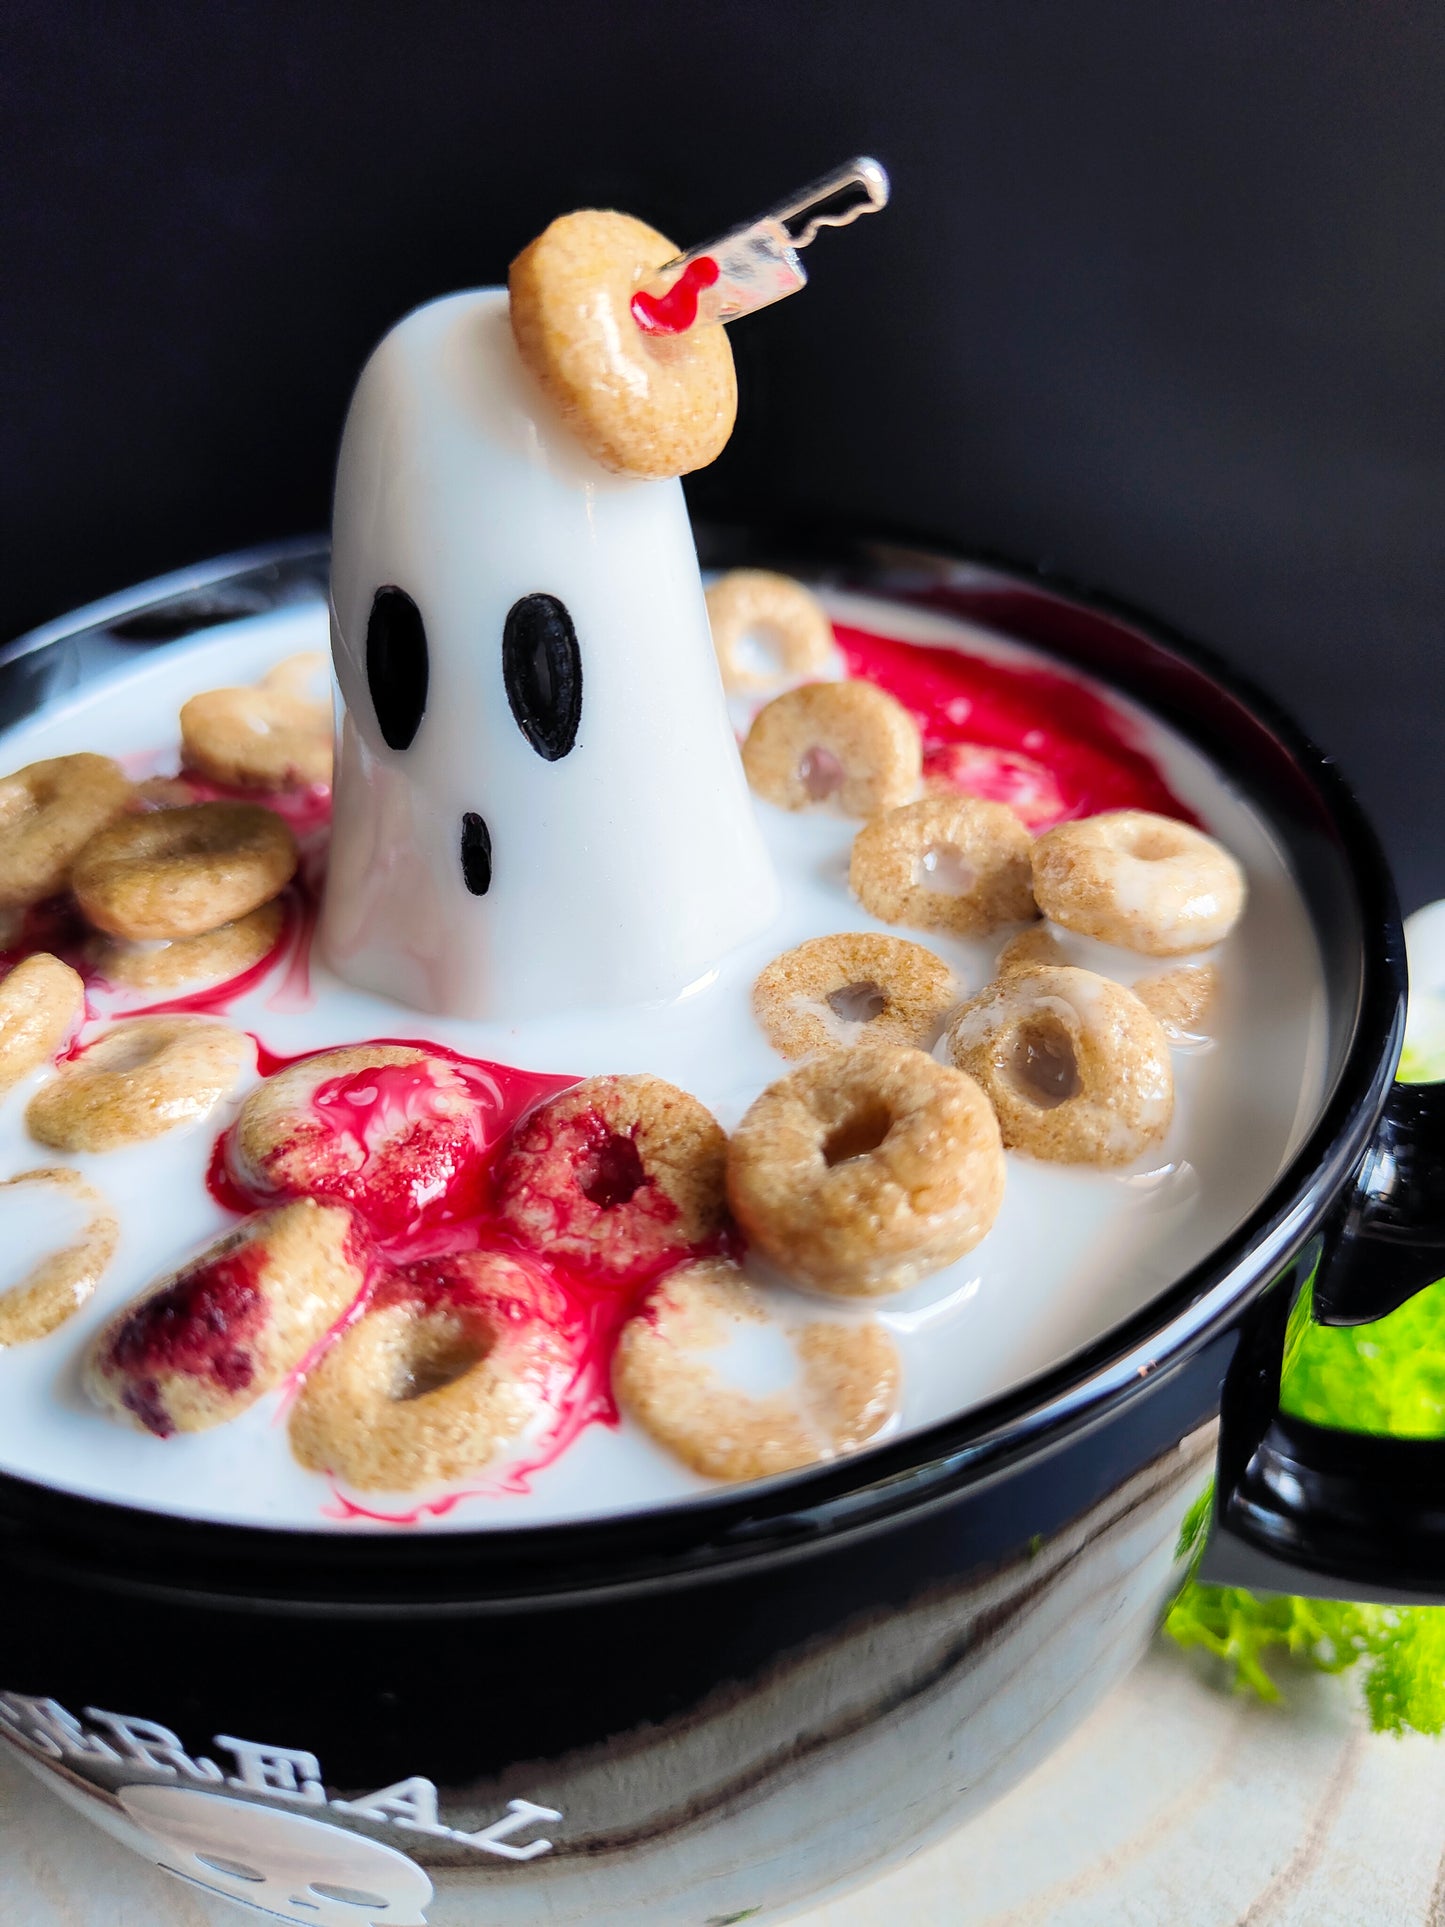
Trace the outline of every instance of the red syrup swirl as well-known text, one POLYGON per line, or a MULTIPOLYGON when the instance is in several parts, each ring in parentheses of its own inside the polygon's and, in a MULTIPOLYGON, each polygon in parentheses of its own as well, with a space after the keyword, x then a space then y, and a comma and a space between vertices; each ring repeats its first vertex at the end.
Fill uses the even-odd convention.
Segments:
POLYGON ((660 296, 653 296, 640 289, 632 296, 631 310, 634 319, 643 332, 674 337, 692 327, 696 319, 699 292, 716 284, 720 273, 718 262, 705 254, 690 262, 667 291, 660 296))
POLYGON ((850 676, 868 679, 892 694, 915 716, 923 736, 926 773, 972 793, 1019 805, 1031 829, 1108 810, 1143 809, 1197 824, 1196 814, 1172 791, 1154 760, 1135 742, 1129 721, 1086 684, 1060 671, 1000 662, 961 650, 907 643, 839 623, 834 632, 850 676), (968 758, 951 753, 961 745, 977 753, 968 758))

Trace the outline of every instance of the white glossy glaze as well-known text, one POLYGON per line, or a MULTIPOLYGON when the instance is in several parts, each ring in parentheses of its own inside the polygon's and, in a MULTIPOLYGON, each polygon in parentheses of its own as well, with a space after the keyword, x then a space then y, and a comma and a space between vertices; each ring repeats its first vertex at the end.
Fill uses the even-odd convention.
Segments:
MULTIPOLYGON (((1134 1312, 1223 1238, 1265 1191, 1316 1112, 1322 1093, 1326 1009, 1313 934, 1279 851, 1263 824, 1197 752, 1152 720, 1114 699, 1173 787, 1246 865, 1252 895, 1243 923, 1217 954, 1224 979, 1210 1045, 1175 1053, 1178 1111, 1164 1146, 1145 1165, 1110 1174, 1040 1164, 1009 1154, 1007 1195, 993 1232, 962 1262, 869 1311, 827 1304, 766 1280, 763 1295, 783 1318, 880 1316, 898 1343, 904 1366, 903 1432, 934 1422, 1047 1367, 1134 1312)), ((328 1484, 291 1460, 275 1395, 215 1432, 162 1441, 119 1427, 86 1404, 76 1366, 86 1338, 120 1303, 230 1221, 204 1189, 213 1138, 234 1113, 234 1100, 205 1125, 120 1152, 72 1161, 117 1204, 123 1226, 117 1257, 91 1303, 52 1337, 0 1356, 0 1465, 63 1487, 182 1514, 300 1526, 336 1526, 328 1484)), ((758 816, 785 892, 773 925, 723 959, 714 977, 680 1000, 626 1008, 571 1010, 518 1023, 425 1018, 315 968, 309 1006, 275 974, 239 1004, 232 1019, 281 1054, 376 1037, 430 1037, 478 1056, 576 1074, 647 1068, 697 1094, 729 1128, 782 1066, 750 1016, 750 984, 767 960, 807 936, 845 929, 882 929, 846 892, 847 859, 855 824, 825 812, 794 817, 762 805, 758 816)), ((69 749, 98 748, 173 767, 177 707, 192 692, 252 677, 283 656, 324 642, 326 616, 320 605, 207 633, 9 732, 0 747, 4 768, 69 749)), ((473 1496, 424 1529, 462 1529, 618 1512, 712 1492, 627 1423, 616 1431, 595 1424, 521 1496, 479 1478, 473 1496)), ((1030 661, 1029 653, 959 622, 850 597, 832 599, 838 617, 911 639, 1030 661)), ((39 1073, 0 1104, 0 1178, 51 1159, 25 1137, 22 1111, 39 1073)), ((924 933, 972 991, 988 980, 1002 938, 968 943, 924 933)), ((1157 963, 1066 936, 1068 957, 1129 981, 1157 963)), ((747 1382, 757 1368, 744 1354, 735 1362, 747 1382)))
POLYGON ((629 480, 606 472, 584 455, 516 354, 502 289, 453 295, 414 312, 387 335, 363 371, 343 434, 334 511, 333 648, 345 713, 338 746, 336 832, 322 928, 323 952, 342 977, 422 1010, 491 1020, 675 996, 773 919, 778 893, 726 715, 680 483, 629 480), (531 748, 513 716, 502 679, 502 625, 518 599, 540 591, 559 598, 571 613, 582 655, 582 714, 575 748, 552 763, 531 748), (383 743, 367 689, 365 639, 374 593, 389 584, 409 593, 425 620, 431 671, 427 709, 414 743, 402 752, 383 743), (458 856, 461 819, 476 811, 491 830, 494 877, 484 898, 467 893, 458 856))

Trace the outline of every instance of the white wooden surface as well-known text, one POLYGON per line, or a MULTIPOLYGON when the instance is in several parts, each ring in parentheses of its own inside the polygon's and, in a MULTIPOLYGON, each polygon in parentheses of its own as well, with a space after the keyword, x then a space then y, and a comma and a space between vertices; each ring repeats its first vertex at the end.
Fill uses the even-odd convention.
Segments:
MULTIPOLYGON (((796 1927, 1200 1927, 1445 1927, 1445 1742, 1376 1738, 1365 1731, 1347 1683, 1321 1679, 1292 1681, 1288 1711, 1223 1696, 1206 1684, 1194 1664, 1159 1650, 1057 1755, 982 1820, 869 1887, 805 1915, 796 1927)), ((8 1758, 0 1758, 0 1919, 6 1927, 227 1927, 252 1916, 183 1888, 68 1812, 8 1758)))

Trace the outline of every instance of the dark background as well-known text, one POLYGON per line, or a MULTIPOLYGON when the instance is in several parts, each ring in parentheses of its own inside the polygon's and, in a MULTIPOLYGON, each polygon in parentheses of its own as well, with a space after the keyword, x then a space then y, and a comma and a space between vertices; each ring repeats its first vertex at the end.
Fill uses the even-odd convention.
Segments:
POLYGON ((1207 640, 1281 694, 1348 768, 1385 832, 1408 906, 1445 892, 1442 604, 1445 570, 1445 15, 1437 4, 891 0, 890 5, 760 0, 363 4, 140 5, 10 2, 1 34, 0 630, 7 634, 162 569, 326 522, 331 464, 351 380, 370 345, 408 306, 454 287, 501 279, 510 256, 557 211, 588 202, 625 206, 689 244, 747 216, 850 152, 873 151, 892 169, 896 200, 887 214, 816 244, 808 293, 734 330, 744 397, 734 444, 692 490, 696 507, 756 515, 842 511, 1043 563, 1150 607, 1207 640))

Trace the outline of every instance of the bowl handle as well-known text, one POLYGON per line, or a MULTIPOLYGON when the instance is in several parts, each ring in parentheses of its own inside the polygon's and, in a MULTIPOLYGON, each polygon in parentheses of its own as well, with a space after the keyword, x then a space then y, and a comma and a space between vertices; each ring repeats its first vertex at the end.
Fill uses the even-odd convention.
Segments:
POLYGON ((1261 1584, 1255 1574, 1238 1571, 1230 1553, 1230 1538, 1296 1569, 1278 1580, 1279 1589, 1352 1599, 1445 1598, 1445 1439, 1406 1438, 1328 1428, 1279 1411, 1280 1385, 1291 1315, 1304 1288, 1311 1290, 1310 1315, 1321 1325, 1358 1325, 1381 1319, 1445 1275, 1445 1083, 1394 1085, 1374 1140, 1361 1162, 1352 1190, 1278 1287, 1256 1305, 1228 1373, 1223 1404, 1216 1523, 1222 1530, 1209 1576, 1261 1584))

